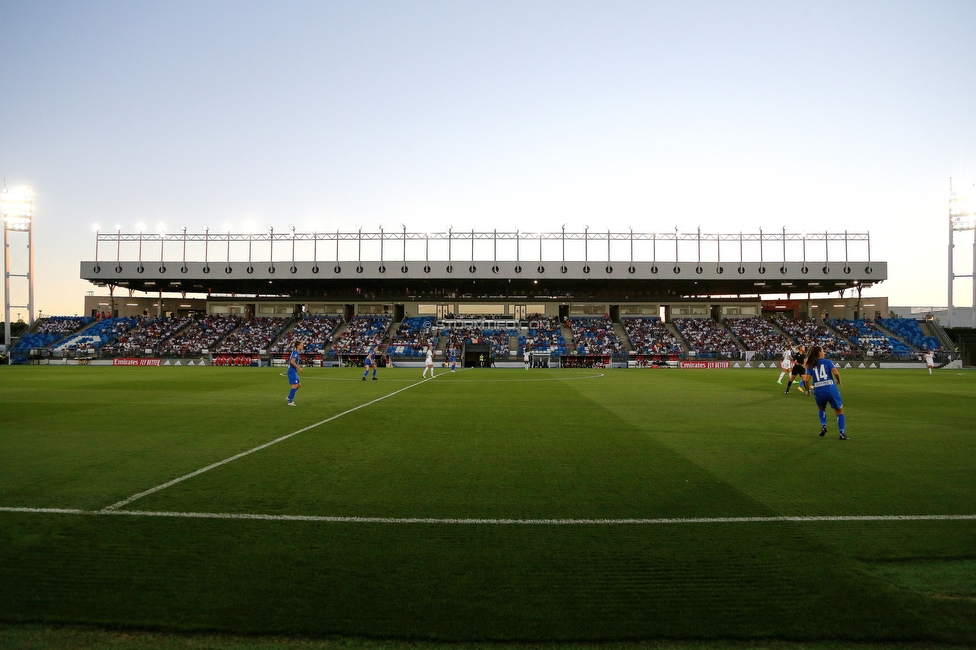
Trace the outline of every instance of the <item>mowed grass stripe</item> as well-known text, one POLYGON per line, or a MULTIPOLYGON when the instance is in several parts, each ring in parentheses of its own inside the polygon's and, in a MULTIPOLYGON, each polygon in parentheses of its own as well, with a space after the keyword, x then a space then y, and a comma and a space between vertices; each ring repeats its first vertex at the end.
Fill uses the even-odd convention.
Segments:
POLYGON ((612 374, 612 381, 588 386, 579 398, 599 402, 661 444, 761 502, 777 514, 906 514, 927 513, 968 514, 976 497, 976 486, 970 478, 972 458, 976 458, 976 412, 971 391, 976 390, 976 374, 937 373, 932 377, 921 371, 849 371, 844 372, 843 392, 851 441, 838 442, 835 417, 829 413, 829 436, 820 439, 814 400, 792 393, 786 396, 775 380, 777 374, 698 371, 671 373, 650 385, 612 374))
MULTIPOLYGON (((390 391, 392 386, 376 382, 357 391, 337 391, 304 386, 298 395, 299 408, 285 407, 288 385, 278 369, 250 368, 116 368, 108 367, 0 366, 0 505, 99 508, 348 409, 390 391)), ((331 374, 348 377, 362 376, 353 369, 331 374)), ((309 368, 303 377, 325 371, 309 368)))
POLYGON ((523 371, 465 371, 466 379, 456 375, 426 383, 422 389, 346 417, 338 424, 240 461, 138 502, 139 510, 287 514, 358 517, 468 519, 611 519, 774 514, 599 406, 579 401, 577 392, 564 382, 520 383, 523 371), (470 377, 514 377, 512 383, 476 383, 470 377))
POLYGON ((116 510, 144 497, 155 493, 194 477, 249 455, 268 448, 302 433, 316 428, 349 414, 394 396, 430 380, 424 379, 405 387, 394 391, 325 419, 302 428, 285 435, 189 473, 185 475, 136 494, 106 507, 105 510, 116 510))
POLYGON ((874 577, 859 573, 852 561, 796 539, 798 524, 663 528, 469 527, 363 525, 328 529, 277 522, 218 521, 108 516, 64 518, 8 515, 0 533, 0 578, 4 585, 3 618, 9 621, 57 621, 244 632, 326 634, 459 640, 600 640, 656 637, 747 638, 963 639, 973 631, 973 621, 926 598, 894 589, 874 577))

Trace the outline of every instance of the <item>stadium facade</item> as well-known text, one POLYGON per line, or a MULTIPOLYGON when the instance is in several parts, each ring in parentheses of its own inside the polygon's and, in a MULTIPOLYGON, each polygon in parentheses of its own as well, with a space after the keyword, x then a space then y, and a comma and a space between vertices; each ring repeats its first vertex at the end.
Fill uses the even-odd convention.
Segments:
POLYGON ((788 311, 799 317, 887 317, 886 299, 861 300, 861 291, 887 279, 887 264, 871 259, 868 233, 704 233, 566 232, 532 233, 485 231, 412 233, 405 230, 392 232, 274 233, 103 233, 96 235, 96 259, 81 262, 80 277, 112 291, 108 301, 91 295, 86 301, 86 312, 103 311, 126 316, 134 308, 158 315, 186 310, 254 315, 299 309, 343 314, 388 313, 396 317, 432 314, 488 314, 516 318, 535 312, 555 315, 628 314, 719 316, 788 311), (151 304, 133 298, 137 292, 156 294, 151 304), (187 295, 206 295, 205 304, 185 299, 187 295), (771 296, 787 296, 779 305, 763 300, 771 296), (99 250, 115 253, 100 259, 99 250))

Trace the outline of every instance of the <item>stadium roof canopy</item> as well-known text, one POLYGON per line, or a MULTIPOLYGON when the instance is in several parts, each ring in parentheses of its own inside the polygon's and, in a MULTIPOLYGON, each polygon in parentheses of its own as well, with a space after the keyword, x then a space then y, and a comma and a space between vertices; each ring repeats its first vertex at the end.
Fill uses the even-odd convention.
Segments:
POLYGON ((887 278, 887 263, 871 260, 868 233, 703 233, 567 232, 533 233, 482 231, 415 233, 404 231, 301 233, 197 233, 155 234, 97 233, 95 260, 81 262, 81 278, 101 286, 117 286, 139 291, 266 295, 310 298, 319 297, 403 296, 444 292, 463 296, 564 298, 590 296, 638 298, 804 293, 826 293, 873 285, 887 278), (108 249, 115 255, 99 256, 108 249))

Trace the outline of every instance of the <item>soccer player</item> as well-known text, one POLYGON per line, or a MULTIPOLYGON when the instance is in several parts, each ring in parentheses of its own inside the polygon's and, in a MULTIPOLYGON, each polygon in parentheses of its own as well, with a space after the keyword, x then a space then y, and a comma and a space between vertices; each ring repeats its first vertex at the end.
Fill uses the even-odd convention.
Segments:
POLYGON ((842 384, 838 370, 830 360, 823 358, 823 348, 818 345, 813 345, 806 359, 806 372, 804 377, 813 392, 817 404, 821 430, 819 436, 826 436, 827 428, 826 407, 828 403, 834 409, 837 419, 840 440, 848 440, 845 431, 846 423, 841 396, 838 389, 842 384))
POLYGON ((297 391, 300 387, 299 373, 301 372, 300 361, 300 354, 304 347, 303 342, 298 342, 295 348, 291 353, 289 357, 287 373, 288 380, 291 388, 287 398, 287 406, 297 406, 294 402, 294 397, 297 391))
POLYGON ((806 371, 804 367, 803 362, 806 350, 804 345, 799 345, 794 352, 792 356, 793 365, 790 378, 788 382, 786 390, 783 394, 788 394, 791 386, 799 377, 799 384, 798 389, 802 394, 805 393, 804 386, 804 378, 806 371))
POLYGON ((377 372, 377 363, 375 359, 375 354, 372 348, 368 352, 364 362, 365 371, 362 380, 366 381, 371 368, 373 373, 372 380, 377 380, 376 374, 377 372))
POLYGON ((527 346, 524 352, 524 366, 525 370, 528 370, 530 366, 530 352, 527 346))
POLYGON ((792 358, 792 350, 788 349, 784 351, 782 360, 780 364, 781 369, 781 373, 777 382, 778 384, 782 385, 782 381, 785 376, 787 376, 793 365, 792 358))
POLYGON ((456 363, 456 350, 451 347, 449 355, 450 371, 455 373, 456 363))
POLYGON ((934 354, 932 350, 927 350, 924 357, 929 374, 932 375, 934 366, 934 354))
POLYGON ((431 378, 435 377, 434 376, 434 369, 433 352, 432 347, 428 347, 426 352, 425 367, 423 374, 423 377, 426 377, 429 368, 431 374, 431 378))

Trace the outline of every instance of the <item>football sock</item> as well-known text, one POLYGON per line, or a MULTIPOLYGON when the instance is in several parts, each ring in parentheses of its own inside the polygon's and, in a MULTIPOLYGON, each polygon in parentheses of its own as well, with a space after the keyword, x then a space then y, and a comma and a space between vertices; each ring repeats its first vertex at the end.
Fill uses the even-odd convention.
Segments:
POLYGON ((364 379, 368 376, 369 370, 367 369, 364 373, 363 377, 364 379))
POLYGON ((291 388, 288 395, 288 401, 293 401, 295 395, 297 391, 297 389, 293 388, 291 388))
POLYGON ((846 427, 845 428, 846 420, 844 413, 837 416, 839 432, 842 434, 845 433, 846 427))
POLYGON ((781 373, 777 382, 777 383, 781 383, 783 379, 786 374, 785 372, 781 372, 781 373))
POLYGON ((792 379, 788 381, 786 391, 788 393, 793 383, 792 379))
POLYGON ((374 367, 373 372, 373 376, 375 379, 377 372, 377 371, 374 367))
POLYGON ((827 422, 826 412, 823 410, 819 410, 821 411, 818 411, 820 423, 821 423, 821 426, 826 426, 827 422))

